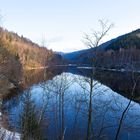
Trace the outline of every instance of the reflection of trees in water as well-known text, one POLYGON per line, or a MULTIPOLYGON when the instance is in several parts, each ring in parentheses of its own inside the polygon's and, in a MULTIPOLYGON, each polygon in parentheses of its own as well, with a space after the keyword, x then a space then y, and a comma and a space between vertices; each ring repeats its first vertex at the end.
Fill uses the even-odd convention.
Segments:
MULTIPOLYGON (((72 79, 67 77, 69 76, 63 73, 61 76, 57 76, 53 79, 39 84, 39 86, 42 90, 41 97, 40 96, 41 102, 41 103, 37 112, 37 124, 39 128, 42 128, 42 131, 51 139, 59 139, 63 140, 65 136, 66 129, 65 120, 65 105, 67 101, 66 100, 65 95, 68 91, 69 88, 72 83, 72 79), (48 124, 46 125, 48 126, 44 126, 44 123, 48 124), (52 129, 53 127, 53 131, 52 129)), ((25 124, 26 124, 26 119, 24 120, 25 124)), ((31 110, 30 108, 30 112, 35 112, 33 111, 31 111, 32 109, 31 110)), ((39 137, 40 139, 40 136, 41 135, 37 134, 39 137)), ((28 130, 27 128, 27 132, 29 132, 28 130)), ((25 106, 27 106, 26 103, 25 106)), ((32 106, 30 105, 29 105, 30 107, 32 106)), ((28 123, 28 118, 27 121, 28 123)), ((35 124, 34 121, 33 123, 35 124)), ((25 114, 24 116, 26 116, 25 114)), ((30 128, 30 125, 29 126, 30 128)))
MULTIPOLYGON (((84 103, 86 107, 83 113, 85 113, 86 114, 85 119, 87 120, 87 124, 86 126, 87 128, 85 136, 86 137, 85 139, 89 140, 94 138, 95 136, 93 128, 93 112, 94 108, 93 110, 94 99, 93 101, 94 91, 93 93, 94 87, 98 84, 95 80, 94 82, 92 75, 90 78, 84 77, 83 77, 79 79, 78 78, 78 82, 82 90, 83 91, 80 91, 84 93, 86 97, 85 96, 83 100, 83 97, 78 100, 80 101, 79 104, 80 102, 79 106, 82 106, 82 103, 84 103)), ((82 109, 81 107, 81 111, 83 111, 82 109)), ((78 108, 78 112, 80 112, 79 110, 78 108)))
MULTIPOLYGON (((81 78, 80 80, 80 84, 82 88, 84 93, 87 92, 88 100, 88 107, 86 112, 88 112, 87 119, 87 135, 86 139, 94 139, 92 138, 99 139, 119 139, 124 135, 125 138, 125 133, 138 133, 140 126, 140 115, 134 112, 137 110, 133 110, 136 105, 134 103, 133 104, 131 99, 129 100, 125 99, 123 100, 121 96, 114 94, 116 93, 111 92, 111 94, 109 93, 109 95, 106 99, 107 94, 110 90, 106 88, 104 89, 102 85, 98 85, 100 84, 92 80, 92 78, 89 78, 89 80, 85 79, 82 81, 88 84, 88 86, 84 86, 87 84, 81 84, 81 78), (92 97, 91 95, 92 87, 94 91, 92 94, 92 97), (112 131, 109 133, 110 129, 115 131, 112 131), (93 81, 95 84, 96 85, 93 85, 93 81), (119 134, 121 134, 120 136, 119 138, 119 134)), ((134 91, 136 86, 136 84, 132 90, 131 95, 134 91)), ((80 106, 77 111, 80 112, 79 110, 80 106)), ((81 102, 80 105, 82 106, 81 102)))
POLYGON ((124 109, 120 118, 120 120, 119 124, 115 138, 115 140, 117 140, 119 137, 119 133, 120 133, 123 122, 125 115, 127 115, 127 112, 131 104, 132 100, 132 99, 134 95, 135 90, 138 83, 137 83, 139 79, 139 76, 136 80, 134 79, 135 82, 134 82, 132 90, 130 93, 130 99, 125 109, 124 109))
POLYGON ((98 80, 101 83, 109 87, 114 91, 130 99, 130 98, 135 101, 139 102, 139 98, 140 96, 139 92, 140 88, 140 75, 135 73, 123 73, 117 72, 101 71, 95 71, 94 75, 94 79, 98 80), (137 83, 133 92, 133 98, 131 95, 133 88, 135 84, 136 83, 137 83))
MULTIPOLYGON (((51 80, 38 84, 38 85, 42 90, 38 97, 40 101, 39 105, 33 106, 29 104, 36 104, 32 102, 33 98, 34 100, 32 91, 28 92, 24 95, 22 100, 24 103, 26 98, 29 103, 27 108, 27 104, 24 104, 24 113, 29 112, 31 117, 24 118, 25 122, 30 118, 32 118, 31 121, 35 126, 31 126, 31 123, 25 123, 28 131, 33 128, 37 130, 38 139, 41 139, 40 133, 43 132, 42 136, 46 135, 48 139, 77 139, 88 139, 86 140, 95 139, 115 139, 115 135, 117 139, 126 139, 129 137, 126 135, 130 135, 130 140, 135 133, 138 138, 140 127, 140 122, 139 105, 133 102, 131 99, 129 100, 114 92, 109 88, 94 80, 93 77, 89 77, 75 76, 68 73, 64 73, 55 77, 51 80)), ((27 114, 23 116, 28 116, 27 114)), ((34 129, 32 133, 35 131, 34 129)))
MULTIPOLYGON (((49 120, 50 120, 48 129, 50 129, 47 134, 48 134, 50 138, 56 138, 61 139, 68 138, 67 133, 71 133, 67 125, 68 118, 67 113, 68 109, 70 105, 74 105, 75 111, 74 116, 74 121, 71 122, 71 126, 72 124, 74 129, 72 132, 71 136, 75 139, 114 139, 114 138, 118 139, 122 137, 123 133, 130 133, 138 130, 139 126, 138 127, 139 121, 139 114, 133 114, 133 110, 134 104, 131 104, 131 100, 129 101, 126 100, 112 92, 107 88, 95 81, 94 81, 92 77, 88 78, 84 77, 77 78, 78 84, 77 86, 80 85, 80 92, 78 87, 70 92, 76 92, 69 96, 67 89, 71 86, 72 82, 70 81, 77 81, 68 78, 68 74, 62 74, 61 76, 57 76, 52 80, 40 85, 43 89, 43 97, 47 95, 47 101, 52 100, 48 104, 48 108, 46 109, 45 105, 40 112, 45 112, 45 109, 47 110, 49 120), (49 116, 52 112, 52 116, 49 116), (49 132, 52 130, 53 128, 53 132, 49 132), (79 129, 81 131, 78 133, 79 129), (55 136, 51 136, 55 134, 55 136), (54 122, 54 124, 51 123, 54 122), (86 132, 85 130, 86 127, 86 132)), ((43 104, 46 103, 44 99, 43 104)))
POLYGON ((65 123, 65 112, 66 108, 65 106, 67 102, 67 99, 65 98, 65 94, 69 93, 68 92, 68 90, 72 83, 72 80, 67 74, 63 73, 64 74, 60 74, 62 75, 60 76, 55 77, 52 81, 49 82, 48 91, 53 92, 52 94, 55 95, 51 98, 53 98, 52 101, 53 104, 52 105, 53 116, 53 120, 52 120, 54 123, 54 129, 53 132, 54 130, 56 134, 57 135, 53 137, 59 139, 63 140, 65 136, 66 128, 67 130, 65 123))
POLYGON ((34 84, 38 84, 38 83, 46 81, 51 79, 58 74, 62 73, 61 72, 60 70, 60 72, 53 69, 40 69, 38 70, 30 70, 24 71, 23 86, 26 88, 32 86, 34 84))
POLYGON ((36 106, 33 100, 32 99, 30 90, 28 90, 24 95, 23 103, 23 107, 22 112, 20 115, 21 115, 21 120, 20 124, 21 128, 21 138, 24 140, 29 140, 33 139, 35 140, 39 140, 43 139, 42 137, 41 130, 40 121, 37 116, 37 111, 36 106))

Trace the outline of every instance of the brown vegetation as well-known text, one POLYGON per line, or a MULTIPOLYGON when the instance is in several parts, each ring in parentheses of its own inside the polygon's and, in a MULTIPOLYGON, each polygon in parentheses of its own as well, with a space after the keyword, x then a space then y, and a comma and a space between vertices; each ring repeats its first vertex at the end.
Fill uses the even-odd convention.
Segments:
MULTIPOLYGON (((7 31, 7 30, 0 27, 0 74, 1 76, 5 76, 6 79, 15 85, 16 85, 22 80, 23 72, 23 71, 27 69, 31 69, 42 68, 48 66, 48 65, 60 62, 61 58, 60 55, 55 54, 52 50, 48 50, 46 47, 42 47, 37 44, 34 43, 30 40, 22 36, 21 37, 17 34, 12 32, 7 31)), ((0 85, 0 86, 4 86, 2 85, 0 85)), ((1 77, 0 80, 1 82, 1 77)))

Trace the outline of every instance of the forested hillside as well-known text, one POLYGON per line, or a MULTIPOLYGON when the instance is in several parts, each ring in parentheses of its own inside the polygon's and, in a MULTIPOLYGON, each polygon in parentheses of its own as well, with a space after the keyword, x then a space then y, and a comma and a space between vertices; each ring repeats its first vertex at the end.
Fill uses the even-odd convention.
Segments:
POLYGON ((18 84, 20 80, 21 82, 23 71, 26 69, 31 69, 38 68, 46 66, 50 64, 55 64, 61 61, 61 56, 57 54, 56 54, 51 50, 49 50, 45 47, 41 47, 30 40, 13 32, 10 32, 2 28, 0 28, 0 84, 3 88, 4 83, 6 85, 7 83, 10 87, 11 85, 7 82, 10 82, 16 84, 18 84))
POLYGON ((69 62, 80 64, 87 64, 91 65, 94 64, 94 66, 99 67, 109 68, 122 69, 120 68, 135 70, 140 70, 140 29, 136 30, 127 34, 125 34, 116 38, 106 42, 102 44, 95 48, 79 51, 80 53, 75 52, 67 54, 64 55, 64 58, 68 59, 69 62))
POLYGON ((102 66, 110 68, 123 68, 127 69, 140 70, 140 29, 139 29, 125 35, 121 36, 116 40, 112 43, 107 46, 104 51, 100 52, 99 50, 98 52, 97 61, 97 65, 100 66, 102 66))

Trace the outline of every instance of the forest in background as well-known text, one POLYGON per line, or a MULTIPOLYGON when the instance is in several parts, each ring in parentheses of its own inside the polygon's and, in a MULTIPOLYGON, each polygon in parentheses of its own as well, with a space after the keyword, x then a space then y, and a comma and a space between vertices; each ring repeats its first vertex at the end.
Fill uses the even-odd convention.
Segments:
MULTIPOLYGON (((95 47, 84 50, 82 50, 75 52, 64 54, 64 56, 62 56, 70 62, 68 63, 84 64, 92 66, 93 63, 95 67, 109 69, 124 69, 127 71, 139 71, 140 69, 140 29, 138 29, 134 31, 127 34, 122 35, 116 38, 110 40, 102 44, 95 47)), ((87 41, 91 41, 90 39, 87 41)))

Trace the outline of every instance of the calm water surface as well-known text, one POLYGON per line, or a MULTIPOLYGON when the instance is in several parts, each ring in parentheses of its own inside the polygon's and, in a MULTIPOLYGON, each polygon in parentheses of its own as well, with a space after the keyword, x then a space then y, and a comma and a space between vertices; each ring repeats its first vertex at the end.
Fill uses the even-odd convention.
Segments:
POLYGON ((34 72, 28 73, 25 77, 25 89, 18 96, 14 96, 10 98, 3 101, 3 116, 6 116, 5 125, 6 128, 16 131, 21 132, 23 121, 24 119, 24 125, 27 118, 31 116, 32 112, 34 112, 37 123, 39 123, 39 129, 42 139, 57 140, 57 139, 74 140, 98 139, 105 140, 111 140, 115 139, 117 134, 119 140, 140 140, 140 108, 139 101, 140 103, 139 92, 139 83, 138 76, 132 76, 132 74, 117 73, 105 72, 95 72, 92 76, 90 70, 81 70, 69 68, 71 69, 57 69, 49 70, 38 72, 34 72), (135 83, 137 83, 134 91, 132 90, 135 83), (91 87, 93 90, 91 93, 91 87))

